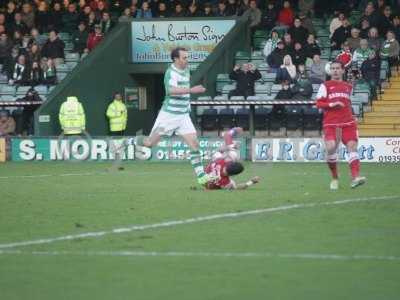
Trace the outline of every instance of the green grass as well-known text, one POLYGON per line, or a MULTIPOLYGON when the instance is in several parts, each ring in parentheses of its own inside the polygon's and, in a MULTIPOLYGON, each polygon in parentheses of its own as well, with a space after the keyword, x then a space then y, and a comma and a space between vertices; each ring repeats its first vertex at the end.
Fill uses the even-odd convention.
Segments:
POLYGON ((154 163, 138 162, 125 164, 125 171, 109 172, 110 163, 41 163, 9 163, 0 165, 0 246, 9 243, 97 231, 204 216, 299 204, 310 204, 349 199, 389 196, 399 196, 394 199, 362 201, 330 206, 320 205, 155 229, 137 231, 13 248, 21 253, 0 253, 0 299, 41 299, 130 299, 147 300, 154 299, 189 300, 297 299, 371 299, 388 300, 400 298, 400 203, 399 166, 393 165, 363 164, 362 171, 368 178, 368 183, 356 190, 350 190, 347 164, 341 164, 341 189, 336 192, 329 192, 329 174, 325 164, 246 164, 246 171, 236 179, 242 182, 255 175, 263 177, 261 183, 245 191, 217 191, 207 192, 190 189, 195 180, 189 163, 154 163), (188 256, 137 256, 99 255, 100 253, 115 254, 122 251, 165 254, 170 252, 193 253, 188 256), (222 256, 226 253, 253 253, 253 256, 222 256), (340 255, 338 259, 314 255, 340 255), (200 256, 195 253, 212 253, 216 256, 200 256), (399 258, 394 260, 377 258, 390 256, 399 258), (363 259, 355 259, 354 255, 370 256, 363 259), (315 254, 307 259, 297 255, 315 254))

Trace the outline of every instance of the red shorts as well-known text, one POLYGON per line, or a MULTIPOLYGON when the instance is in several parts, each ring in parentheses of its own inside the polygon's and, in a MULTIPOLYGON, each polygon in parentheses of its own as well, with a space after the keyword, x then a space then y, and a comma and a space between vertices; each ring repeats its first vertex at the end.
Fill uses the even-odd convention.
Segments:
POLYGON ((357 125, 358 124, 354 123, 349 125, 343 126, 327 126, 323 128, 324 138, 325 141, 329 141, 333 140, 336 141, 340 141, 340 139, 345 146, 349 141, 353 141, 357 142, 358 140, 358 132, 357 125))

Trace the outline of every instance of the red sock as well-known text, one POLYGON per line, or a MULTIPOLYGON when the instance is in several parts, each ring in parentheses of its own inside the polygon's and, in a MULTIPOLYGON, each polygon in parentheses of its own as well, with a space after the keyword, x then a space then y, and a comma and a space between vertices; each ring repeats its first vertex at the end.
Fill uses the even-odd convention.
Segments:
POLYGON ((351 152, 349 155, 349 168, 350 166, 351 175, 353 179, 359 176, 360 170, 360 161, 357 152, 351 152))
POLYGON ((328 155, 327 163, 329 168, 331 172, 331 174, 333 179, 337 179, 338 178, 337 163, 337 155, 335 154, 333 155, 328 155))

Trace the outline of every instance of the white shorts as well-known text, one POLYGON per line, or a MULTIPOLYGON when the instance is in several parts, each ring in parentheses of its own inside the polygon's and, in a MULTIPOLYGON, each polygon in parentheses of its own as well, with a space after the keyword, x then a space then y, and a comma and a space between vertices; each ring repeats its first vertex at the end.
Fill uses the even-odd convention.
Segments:
POLYGON ((174 134, 181 135, 192 134, 197 132, 193 124, 189 114, 172 114, 161 110, 158 115, 150 135, 157 132, 159 135, 163 135, 170 136, 174 134))

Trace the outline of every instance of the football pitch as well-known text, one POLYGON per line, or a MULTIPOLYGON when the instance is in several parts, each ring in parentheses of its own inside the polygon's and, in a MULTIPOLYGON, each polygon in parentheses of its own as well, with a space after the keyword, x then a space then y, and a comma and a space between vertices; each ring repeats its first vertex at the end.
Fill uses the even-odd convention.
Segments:
POLYGON ((167 300, 215 300, 275 299, 282 300, 371 299, 388 300, 400 299, 400 164, 362 164, 362 174, 368 178, 367 184, 355 190, 350 189, 349 171, 346 164, 339 165, 341 189, 333 193, 329 189, 329 174, 325 164, 261 164, 245 163, 245 170, 235 181, 242 182, 257 174, 262 177, 261 183, 243 191, 205 191, 191 189, 196 183, 189 163, 167 163, 145 162, 124 163, 125 171, 110 170, 111 163, 44 162, 30 163, 12 163, 0 164, 0 300, 104 299, 167 300))

